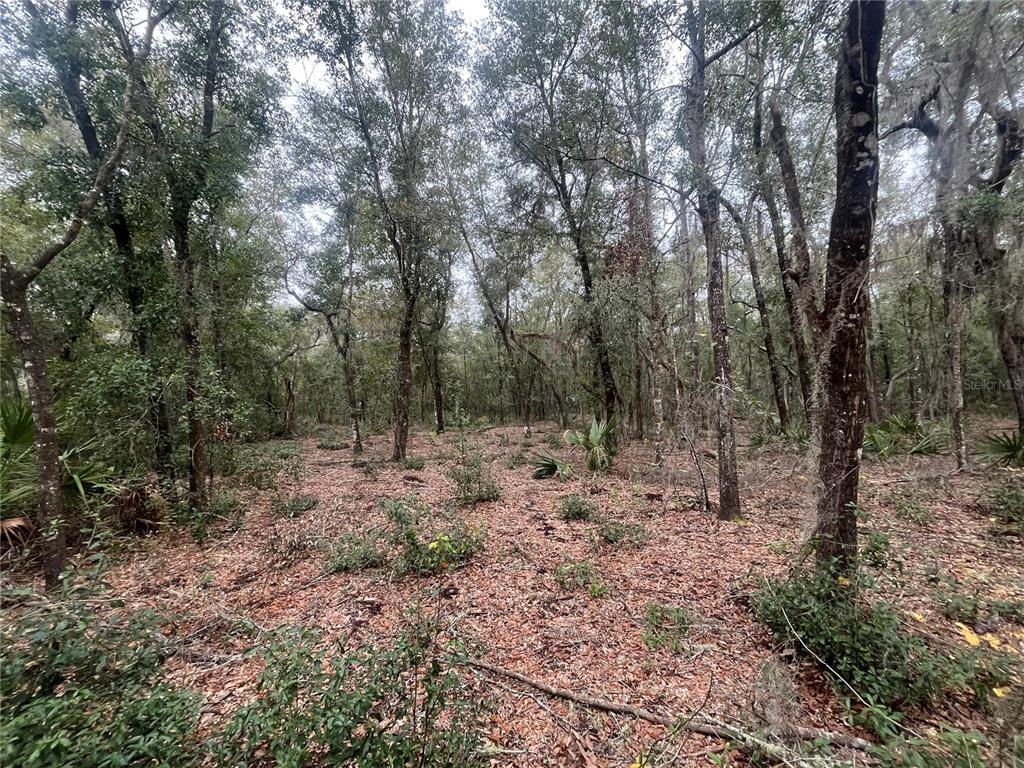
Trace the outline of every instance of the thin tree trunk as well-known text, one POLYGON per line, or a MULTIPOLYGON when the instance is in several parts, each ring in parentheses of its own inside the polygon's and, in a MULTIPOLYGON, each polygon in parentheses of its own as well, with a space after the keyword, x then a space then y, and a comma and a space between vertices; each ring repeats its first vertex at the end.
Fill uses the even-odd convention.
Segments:
POLYGON ((705 91, 704 24, 696 18, 692 2, 687 3, 691 54, 694 59, 694 66, 687 92, 686 116, 689 154, 697 179, 698 213, 702 226, 706 246, 708 278, 708 301, 715 372, 714 386, 718 433, 719 518, 724 519, 737 519, 741 517, 741 510, 735 449, 732 379, 729 353, 720 223, 720 192, 709 176, 705 138, 705 91))
POLYGON ((396 374, 397 387, 394 404, 394 434, 392 460, 397 462, 405 459, 406 455, 410 424, 410 412, 412 397, 412 369, 411 364, 414 315, 415 304, 407 297, 404 302, 402 319, 399 330, 399 344, 396 374))
POLYGON ((60 451, 56 431, 55 398, 48 376, 46 356, 29 307, 25 289, 14 284, 11 265, 4 254, 0 265, 3 303, 9 331, 18 346, 25 378, 28 402, 32 413, 36 454, 38 505, 36 523, 42 537, 43 568, 46 590, 56 589, 66 558, 66 538, 61 489, 60 451))
POLYGON ((842 574, 855 569, 857 553, 857 514, 860 456, 864 430, 865 384, 864 365, 868 275, 878 187, 877 72, 886 5, 874 0, 856 0, 848 6, 838 61, 835 95, 836 133, 836 200, 830 227, 823 319, 829 324, 819 360, 819 389, 820 449, 818 460, 817 520, 814 533, 818 562, 829 567, 835 562, 842 574))
POLYGON ((781 369, 775 347, 770 318, 760 277, 760 271, 756 251, 747 226, 739 211, 723 197, 722 202, 734 220, 740 232, 744 248, 747 254, 752 284, 761 325, 765 352, 767 358, 771 384, 782 431, 785 432, 789 426, 789 414, 783 390, 781 369))
MULTIPOLYGON (((781 214, 778 207, 770 176, 767 170, 766 155, 762 139, 762 89, 759 84, 755 94, 753 124, 753 143, 756 159, 756 172, 758 180, 758 193, 766 207, 779 269, 784 302, 790 329, 790 334, 797 365, 797 374, 805 416, 810 428, 813 423, 814 400, 812 364, 806 347, 804 325, 796 299, 797 287, 790 268, 789 259, 785 249, 785 238, 781 214)), ((763 68, 762 62, 758 60, 758 70, 763 68)))
POLYGON ((431 346, 431 363, 430 367, 433 395, 433 402, 436 432, 440 434, 445 432, 444 405, 441 363, 439 345, 435 339, 431 346))

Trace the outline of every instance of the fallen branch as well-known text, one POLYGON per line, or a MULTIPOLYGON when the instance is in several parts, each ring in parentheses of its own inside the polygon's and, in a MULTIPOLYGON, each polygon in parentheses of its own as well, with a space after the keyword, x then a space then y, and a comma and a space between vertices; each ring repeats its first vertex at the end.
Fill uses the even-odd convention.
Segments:
MULTIPOLYGON (((671 728, 679 727, 692 732, 738 743, 757 749, 772 757, 788 762, 794 759, 793 751, 710 716, 696 714, 688 717, 662 715, 643 708, 599 698, 565 689, 554 687, 520 673, 480 660, 468 659, 465 664, 498 675, 513 679, 551 696, 574 702, 589 707, 613 713, 630 716, 655 724, 671 728)), ((860 738, 818 729, 795 726, 765 729, 765 737, 787 738, 808 741, 824 739, 835 745, 865 751, 871 747, 871 743, 860 738)))

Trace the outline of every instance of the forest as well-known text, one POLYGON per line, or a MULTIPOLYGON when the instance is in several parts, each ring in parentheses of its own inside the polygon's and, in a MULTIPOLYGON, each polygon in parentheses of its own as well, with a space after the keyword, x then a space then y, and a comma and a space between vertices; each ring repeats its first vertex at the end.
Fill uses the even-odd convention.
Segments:
POLYGON ((1024 760, 1024 3, 1006 0, 6 0, 0 21, 0 765, 27 768, 319 768, 879 766, 883 768, 1012 768, 1024 760))

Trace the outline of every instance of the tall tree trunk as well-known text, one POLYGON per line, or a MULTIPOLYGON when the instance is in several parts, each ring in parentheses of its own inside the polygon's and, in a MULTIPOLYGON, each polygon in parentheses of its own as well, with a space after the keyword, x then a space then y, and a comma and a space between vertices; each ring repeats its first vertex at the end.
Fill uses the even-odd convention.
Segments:
POLYGON ((34 426, 37 475, 37 511, 36 524, 42 538, 43 568, 46 590, 56 589, 66 558, 66 538, 61 491, 60 451, 56 432, 55 397, 48 377, 46 356, 27 301, 26 290, 14 283, 11 265, 4 254, 0 259, 0 282, 3 294, 3 305, 9 331, 19 349, 34 426))
POLYGON ((835 89, 836 139, 836 200, 830 227, 823 321, 828 324, 819 359, 818 378, 820 432, 817 514, 814 536, 819 564, 837 564, 840 572, 849 573, 857 563, 857 512, 860 458, 864 427, 867 284, 878 187, 877 73, 885 11, 885 4, 876 0, 855 0, 848 6, 839 55, 835 89))
POLYGON ((779 166, 789 214, 794 257, 789 269, 789 274, 794 281, 796 297, 803 314, 803 319, 816 353, 820 355, 823 340, 817 303, 817 281, 811 267, 807 230, 797 175, 791 152, 780 106, 773 99, 769 105, 772 119, 771 138, 773 147, 779 166))
POLYGON ((406 297, 403 303, 403 314, 399 330, 399 343, 396 376, 397 387, 394 404, 394 434, 392 460, 397 462, 405 459, 406 455, 410 424, 410 413, 412 398, 412 368, 411 364, 413 331, 415 304, 410 298, 406 297))
POLYGON ((433 401, 436 433, 440 434, 445 432, 444 406, 441 361, 438 342, 435 338, 430 348, 431 363, 430 368, 433 396, 433 401))
POLYGON ((789 426, 789 416, 782 383, 781 369, 775 348, 771 322, 760 277, 760 270, 756 251, 748 228, 739 211, 723 197, 722 202, 732 217, 739 231, 747 255, 753 289, 762 331, 765 352, 767 359, 771 384, 782 431, 786 431, 789 426))
POLYGON ((1015 334, 1005 310, 1000 310, 996 319, 997 337, 1001 354, 1007 370, 1009 384, 1018 420, 1018 430, 1024 435, 1024 332, 1019 331, 1015 334))
POLYGON ((719 517, 724 520, 741 518, 741 510, 735 449, 732 378, 729 354, 720 222, 720 192, 709 175, 705 136, 705 112, 706 100, 705 85, 704 22, 696 18, 692 2, 687 4, 691 54, 694 60, 691 80, 688 85, 686 110, 688 150, 697 179, 698 215, 701 221, 706 246, 708 279, 708 301, 715 372, 714 390, 717 416, 718 443, 719 517))
MULTIPOLYGON (((755 94, 753 124, 753 143, 756 159, 756 172, 758 180, 758 193, 766 207, 780 273, 780 279, 794 353, 797 365, 797 374, 805 416, 809 427, 813 424, 814 399, 812 365, 806 346, 804 325, 796 298, 797 286, 792 273, 785 247, 785 238, 782 220, 770 176, 767 170, 766 155, 762 138, 762 89, 759 84, 755 94)), ((758 60, 758 70, 763 68, 762 62, 758 60)))
POLYGON ((200 403, 202 397, 200 379, 201 375, 202 353, 196 292, 196 266, 191 247, 189 225, 189 204, 172 213, 175 250, 181 283, 182 311, 181 333, 186 356, 184 376, 189 453, 189 508, 194 513, 203 512, 207 504, 206 474, 207 462, 205 438, 200 403))

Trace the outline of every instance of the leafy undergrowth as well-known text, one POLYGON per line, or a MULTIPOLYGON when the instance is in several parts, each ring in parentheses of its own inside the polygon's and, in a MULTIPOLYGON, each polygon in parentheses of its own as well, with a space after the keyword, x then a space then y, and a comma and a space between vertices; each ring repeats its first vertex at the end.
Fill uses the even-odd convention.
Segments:
MULTIPOLYGON (((487 660, 553 685, 673 714, 695 710, 759 727, 794 725, 858 732, 884 743, 857 697, 830 684, 830 675, 792 642, 781 645, 752 612, 748 595, 768 577, 776 587, 800 554, 800 538, 812 506, 808 493, 812 469, 787 446, 752 448, 740 453, 745 522, 723 524, 700 513, 699 482, 688 453, 671 454, 664 470, 652 470, 649 446, 623 444, 609 473, 593 474, 553 424, 524 439, 519 428, 467 429, 464 436, 415 434, 408 451, 424 463, 416 472, 389 462, 390 435, 370 437, 359 466, 340 459, 324 439, 246 447, 237 453, 235 473, 222 484, 238 497, 243 517, 212 524, 200 543, 183 527, 135 542, 111 576, 115 592, 136 608, 151 607, 177 618, 162 631, 177 644, 160 675, 206 700, 198 730, 205 740, 259 697, 255 682, 265 667, 263 656, 281 625, 317 630, 317 649, 394 648, 407 625, 408 608, 419 605, 446 629, 480 644, 487 660), (529 460, 540 449, 574 466, 571 478, 534 481, 529 460), (768 668, 775 669, 772 686, 763 683, 768 668)), ((867 617, 876 628, 924 638, 927 652, 948 659, 970 652, 991 660, 1022 651, 1024 631, 1015 618, 1024 598, 1022 539, 1008 533, 1014 517, 986 505, 997 486, 1020 476, 1010 469, 948 475, 948 457, 915 454, 869 463, 862 474, 865 557, 877 565, 871 604, 889 606, 867 617)), ((542 697, 535 700, 508 686, 475 678, 490 705, 475 721, 482 751, 494 765, 631 765, 641 756, 660 755, 651 765, 708 765, 705 754, 666 763, 667 756, 708 751, 725 763, 733 753, 723 740, 679 733, 542 697)), ((961 681, 942 664, 901 678, 893 658, 932 659, 912 641, 910 646, 874 647, 888 676, 906 691, 880 707, 900 724, 905 751, 880 756, 891 764, 926 751, 911 741, 956 745, 964 734, 980 734, 970 747, 987 759, 996 753, 1022 689, 1018 680, 997 677, 999 666, 961 681), (922 695, 926 681, 944 676, 942 696, 922 695)), ((258 732, 240 729, 236 746, 258 732)))

